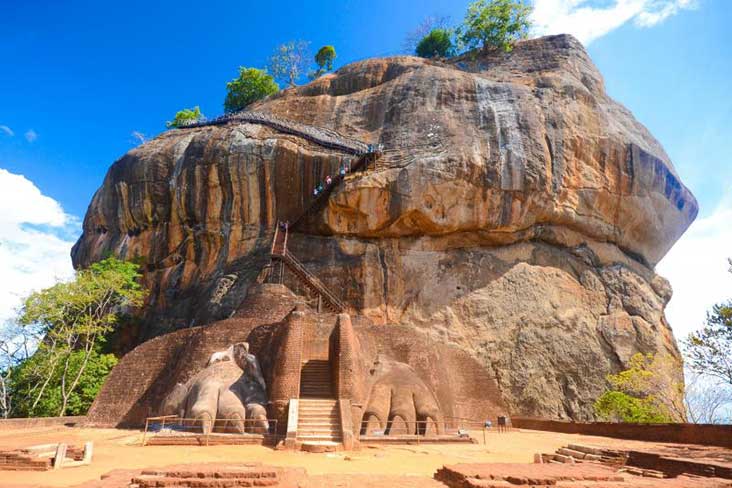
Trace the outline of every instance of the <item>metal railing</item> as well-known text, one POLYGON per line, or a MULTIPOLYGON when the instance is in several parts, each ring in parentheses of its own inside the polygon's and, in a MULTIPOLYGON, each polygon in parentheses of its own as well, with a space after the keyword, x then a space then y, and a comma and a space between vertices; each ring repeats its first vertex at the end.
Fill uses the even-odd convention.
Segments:
POLYGON ((222 439, 238 436, 243 438, 260 439, 275 444, 280 438, 277 419, 266 419, 267 428, 261 426, 263 419, 215 419, 211 428, 206 433, 204 427, 205 419, 184 418, 176 415, 166 415, 146 418, 141 445, 145 446, 151 438, 181 439, 189 437, 203 438, 203 444, 209 446, 211 439, 222 439))
POLYGON ((428 420, 424 421, 406 421, 401 419, 388 422, 386 428, 371 429, 369 433, 369 426, 374 426, 374 422, 361 421, 360 438, 365 441, 392 440, 406 440, 413 441, 418 444, 425 441, 448 441, 455 438, 470 439, 470 432, 482 431, 483 443, 486 444, 486 434, 494 432, 501 433, 513 430, 509 419, 504 423, 489 421, 482 421, 457 417, 446 417, 441 421, 428 420))
POLYGON ((366 154, 371 149, 369 145, 360 141, 347 137, 333 130, 321 127, 312 126, 288 120, 269 114, 261 112, 240 111, 234 113, 221 115, 212 119, 200 119, 183 124, 178 129, 184 129, 216 125, 223 125, 230 122, 240 122, 264 125, 283 133, 298 136, 324 147, 356 155, 366 154))
POLYGON ((293 272, 297 276, 301 279, 306 286, 316 293, 322 296, 327 305, 335 312, 340 313, 346 309, 345 304, 338 299, 316 276, 309 272, 301 262, 295 258, 292 254, 285 250, 285 252, 280 258, 293 272))

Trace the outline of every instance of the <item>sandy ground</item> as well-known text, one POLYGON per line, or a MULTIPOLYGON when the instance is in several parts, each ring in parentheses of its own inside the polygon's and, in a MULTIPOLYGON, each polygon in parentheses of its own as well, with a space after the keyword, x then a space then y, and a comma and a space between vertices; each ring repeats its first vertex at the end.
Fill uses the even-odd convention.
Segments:
POLYGON ((349 474, 417 476, 423 479, 432 477, 436 470, 446 464, 492 462, 532 463, 534 452, 551 452, 570 443, 577 443, 619 448, 657 449, 667 448, 671 445, 568 434, 521 430, 505 433, 488 433, 484 445, 482 432, 473 433, 479 444, 408 445, 372 448, 364 447, 360 451, 316 454, 288 451, 277 451, 263 446, 215 446, 203 447, 181 446, 141 446, 142 433, 135 431, 108 429, 57 428, 0 431, 0 450, 56 442, 79 445, 87 441, 94 441, 94 457, 91 465, 44 472, 22 472, 0 471, 0 487, 68 486, 99 479, 101 475, 116 469, 138 469, 186 463, 217 463, 258 462, 274 466, 305 468, 310 475, 349 474))

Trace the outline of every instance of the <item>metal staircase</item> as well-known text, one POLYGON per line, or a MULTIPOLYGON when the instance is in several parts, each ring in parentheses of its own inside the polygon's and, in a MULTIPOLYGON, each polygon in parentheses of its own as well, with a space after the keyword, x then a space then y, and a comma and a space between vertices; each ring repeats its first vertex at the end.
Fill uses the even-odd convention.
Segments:
MULTIPOLYGON (((288 230, 289 226, 278 223, 273 241, 271 253, 271 258, 273 262, 278 262, 285 266, 309 289, 319 297, 319 301, 327 308, 333 312, 338 313, 345 311, 346 307, 344 303, 335 296, 317 277, 307 270, 303 264, 293 255, 287 250, 288 230)), ((282 274, 283 270, 281 265, 279 281, 282 282, 282 274)))

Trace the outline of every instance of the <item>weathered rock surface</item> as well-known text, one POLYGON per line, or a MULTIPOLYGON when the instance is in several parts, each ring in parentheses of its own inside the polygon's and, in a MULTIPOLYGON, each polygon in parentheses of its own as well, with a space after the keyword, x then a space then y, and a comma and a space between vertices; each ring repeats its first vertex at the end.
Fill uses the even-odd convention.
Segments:
MULTIPOLYGON (((698 203, 680 181, 662 147, 628 111, 605 95, 602 78, 579 43, 567 35, 522 42, 510 55, 486 55, 440 63, 409 57, 375 59, 349 65, 308 85, 284 91, 252 108, 299 122, 332 129, 368 143, 383 143, 387 151, 377 168, 349 176, 323 211, 303 222, 291 236, 290 249, 349 305, 378 323, 414 326, 465 349, 495 373, 505 400, 514 413, 583 419, 592 417, 591 401, 605 389, 605 375, 622 367, 633 352, 664 352, 679 355, 663 312, 671 294, 670 285, 652 269, 696 217, 698 203)), ((194 324, 199 325, 231 315, 267 260, 272 229, 277 219, 293 220, 309 205, 311 189, 350 156, 259 125, 233 123, 221 126, 170 131, 128 153, 113 165, 88 209, 83 234, 72 253, 75 265, 87 265, 110 251, 125 257, 142 257, 146 264, 145 281, 152 291, 144 327, 135 341, 194 324)))

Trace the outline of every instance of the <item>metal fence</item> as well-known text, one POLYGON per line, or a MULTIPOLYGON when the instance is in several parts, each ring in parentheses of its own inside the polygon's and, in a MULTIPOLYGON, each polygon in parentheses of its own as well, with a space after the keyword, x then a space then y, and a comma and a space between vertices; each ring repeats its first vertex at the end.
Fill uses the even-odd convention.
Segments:
POLYGON ((429 420, 423 421, 407 421, 400 419, 387 422, 385 427, 373 428, 375 423, 367 420, 361 423, 360 436, 362 440, 372 441, 385 440, 409 440, 418 443, 423 442, 446 441, 471 438, 471 432, 482 431, 483 443, 486 444, 486 435, 490 433, 503 433, 513 430, 510 418, 502 416, 496 418, 495 422, 491 420, 482 421, 456 417, 446 417, 440 421, 429 420))
POLYGON ((213 442, 227 439, 233 441, 235 437, 243 442, 248 440, 252 441, 261 440, 265 442, 276 444, 280 437, 278 433, 278 419, 266 419, 267 427, 262 426, 263 419, 216 419, 210 429, 203 429, 207 421, 201 419, 183 418, 176 415, 169 415, 146 418, 144 431, 141 444, 145 446, 151 438, 160 438, 184 440, 186 437, 200 439, 205 446, 213 442))

